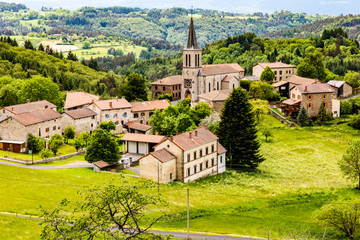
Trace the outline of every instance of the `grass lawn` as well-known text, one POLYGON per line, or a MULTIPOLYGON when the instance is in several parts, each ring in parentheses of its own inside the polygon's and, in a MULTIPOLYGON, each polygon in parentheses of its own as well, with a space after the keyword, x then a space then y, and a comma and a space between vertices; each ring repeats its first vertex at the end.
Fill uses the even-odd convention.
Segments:
MULTIPOLYGON (((33 156, 31 154, 21 153, 16 153, 0 150, 0 156, 2 157, 6 157, 18 159, 22 160, 31 161, 33 157, 33 160, 42 160, 42 159, 39 154, 33 154, 33 156)), ((60 146, 58 152, 56 156, 60 156, 76 152, 76 148, 71 145, 67 144, 64 144, 60 146)), ((53 153, 51 157, 54 157, 53 153)))
POLYGON ((41 233, 42 226, 39 225, 40 221, 38 220, 28 219, 9 216, 0 215, 0 226, 3 226, 3 229, 0 232, 0 239, 20 239, 22 240, 39 239, 40 231, 41 233))
MULTIPOLYGON (((256 171, 241 171, 229 170, 225 173, 187 184, 176 182, 160 185, 161 195, 170 203, 167 207, 158 207, 170 214, 167 218, 156 224, 153 228, 169 230, 186 230, 186 189, 190 188, 190 231, 221 233, 265 237, 269 234, 271 238, 298 238, 302 236, 322 236, 324 230, 313 221, 313 213, 324 204, 336 199, 350 199, 360 197, 360 192, 354 189, 355 185, 344 179, 336 163, 345 151, 349 140, 359 137, 359 132, 344 124, 301 128, 293 128, 287 127, 271 116, 265 116, 259 128, 259 137, 261 144, 261 152, 266 159, 256 171), (262 131, 266 125, 271 130, 273 137, 266 143, 262 131)), ((120 174, 96 173, 89 169, 39 170, 23 169, 7 166, 0 166, 0 211, 39 214, 39 204, 49 208, 54 208, 61 199, 66 198, 70 200, 78 199, 77 192, 85 185, 99 185, 104 184, 112 180, 119 184, 126 184, 137 180, 137 178, 127 177, 121 178, 120 174)), ((330 229, 326 229, 326 237, 334 238, 334 232, 330 229)), ((157 191, 156 186, 153 191, 157 191)))

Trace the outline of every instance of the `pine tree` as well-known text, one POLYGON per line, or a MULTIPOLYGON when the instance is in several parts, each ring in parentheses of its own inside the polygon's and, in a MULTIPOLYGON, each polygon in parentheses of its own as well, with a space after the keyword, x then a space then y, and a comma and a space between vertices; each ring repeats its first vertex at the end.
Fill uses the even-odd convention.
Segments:
POLYGON ((254 114, 253 114, 251 105, 248 100, 246 92, 239 87, 239 88, 234 89, 229 98, 226 100, 224 108, 221 114, 221 119, 217 133, 221 143, 227 150, 229 158, 230 166, 233 164, 237 167, 247 167, 254 168, 258 166, 261 162, 265 160, 260 154, 259 151, 260 145, 257 139, 257 132, 254 114))
POLYGON ((297 119, 300 125, 302 125, 307 121, 308 115, 306 110, 304 106, 301 107, 298 117, 297 118, 297 119))

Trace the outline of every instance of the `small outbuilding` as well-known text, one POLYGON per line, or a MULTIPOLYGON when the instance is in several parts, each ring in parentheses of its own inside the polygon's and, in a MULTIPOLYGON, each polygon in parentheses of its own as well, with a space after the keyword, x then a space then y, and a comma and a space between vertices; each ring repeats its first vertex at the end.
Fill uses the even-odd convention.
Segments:
POLYGON ((129 153, 136 154, 145 155, 153 151, 153 147, 159 143, 167 137, 160 135, 139 134, 133 133, 126 133, 122 139, 120 139, 126 143, 127 152, 129 153))
POLYGON ((328 82, 327 82, 334 90, 335 91, 334 93, 337 98, 343 98, 351 96, 353 91, 351 85, 344 81, 340 81, 332 80, 328 82))
POLYGON ((110 168, 110 165, 104 161, 102 160, 98 161, 93 163, 94 167, 94 172, 106 171, 107 170, 110 168))

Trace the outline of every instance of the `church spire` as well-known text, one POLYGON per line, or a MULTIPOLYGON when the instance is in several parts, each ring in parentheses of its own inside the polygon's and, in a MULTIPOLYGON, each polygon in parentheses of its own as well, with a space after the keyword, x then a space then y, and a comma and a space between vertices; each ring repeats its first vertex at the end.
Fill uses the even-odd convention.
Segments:
POLYGON ((187 49, 200 49, 197 44, 196 36, 194 26, 193 19, 191 15, 191 18, 190 25, 189 29, 187 45, 187 49))

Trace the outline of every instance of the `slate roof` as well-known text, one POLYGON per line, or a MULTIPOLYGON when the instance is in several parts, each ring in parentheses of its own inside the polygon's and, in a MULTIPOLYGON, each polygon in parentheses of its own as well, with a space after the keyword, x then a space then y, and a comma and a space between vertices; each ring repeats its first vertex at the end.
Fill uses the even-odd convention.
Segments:
POLYGON ((149 153, 151 155, 157 159, 161 162, 163 163, 174 159, 175 157, 176 159, 176 156, 165 148, 149 153))
POLYGON ((219 143, 218 144, 218 153, 219 155, 224 153, 228 151, 219 143))
POLYGON ((129 141, 141 142, 152 143, 160 143, 165 137, 166 136, 158 135, 141 134, 131 133, 126 133, 122 139, 120 140, 129 141))
POLYGON ((202 65, 202 75, 206 75, 204 76, 211 75, 225 74, 234 73, 238 73, 245 70, 238 64, 236 63, 228 63, 226 64, 218 64, 202 65))
POLYGON ((169 106, 170 104, 167 100, 163 99, 163 100, 144 101, 140 102, 131 102, 132 109, 130 110, 133 112, 152 111, 156 109, 162 110, 169 106))
POLYGON ((134 122, 129 122, 124 124, 129 128, 137 130, 146 132, 147 131, 151 129, 152 127, 148 125, 138 123, 134 122))
POLYGON ((341 87, 344 83, 347 83, 344 81, 340 81, 333 80, 329 81, 326 83, 337 88, 341 87))
POLYGON ((209 101, 225 101, 229 96, 231 92, 232 91, 228 89, 226 90, 221 90, 211 91, 211 92, 200 95, 199 94, 199 98, 201 98, 205 99, 209 101))
POLYGON ((180 75, 177 75, 173 76, 169 76, 160 80, 156 81, 151 83, 151 85, 179 85, 183 83, 183 77, 180 75))
POLYGON ((277 82, 272 85, 274 87, 278 87, 283 85, 289 82, 294 84, 297 85, 301 85, 314 84, 318 82, 320 80, 315 79, 305 78, 294 75, 285 80, 277 82))
POLYGON ((65 105, 64 104, 64 109, 67 109, 85 105, 88 104, 90 104, 93 100, 95 101, 99 100, 99 96, 94 95, 86 92, 68 92, 66 96, 65 105))
POLYGON ((187 150, 213 141, 219 139, 216 136, 204 127, 200 128, 198 128, 198 129, 183 133, 179 135, 173 136, 173 137, 172 141, 183 150, 187 150), (197 137, 196 134, 196 130, 197 132, 197 137), (191 139, 190 136, 190 132, 191 134, 191 139))
POLYGON ((95 116, 97 115, 96 112, 92 111, 91 109, 85 108, 80 108, 82 109, 77 109, 73 110, 65 111, 65 114, 69 115, 71 118, 75 119, 79 119, 87 117, 95 116))
POLYGON ((194 26, 193 19, 191 16, 189 31, 188 35, 188 39, 186 49, 200 49, 197 43, 195 31, 194 26))
POLYGON ((262 66, 260 67, 266 68, 268 65, 271 69, 282 68, 294 68, 297 66, 287 64, 285 63, 280 62, 264 63, 260 63, 260 62, 256 65, 262 66))
POLYGON ((41 101, 31 102, 23 104, 19 104, 5 107, 4 108, 14 113, 15 114, 19 114, 23 113, 36 111, 48 108, 56 108, 57 106, 45 100, 43 100, 41 101))
POLYGON ((124 98, 120 98, 122 99, 117 99, 105 100, 95 101, 94 104, 101 110, 106 110, 119 109, 130 108, 133 106, 124 98))
POLYGON ((297 87, 300 92, 300 93, 304 94, 311 93, 333 93, 334 91, 331 87, 330 85, 326 84, 312 84, 308 85, 298 85, 297 87))
POLYGON ((48 109, 44 109, 37 111, 22 113, 17 115, 11 116, 15 119, 21 123, 26 126, 35 124, 47 121, 52 120, 59 118, 63 117, 62 116, 61 114, 51 109, 47 108, 48 109))

